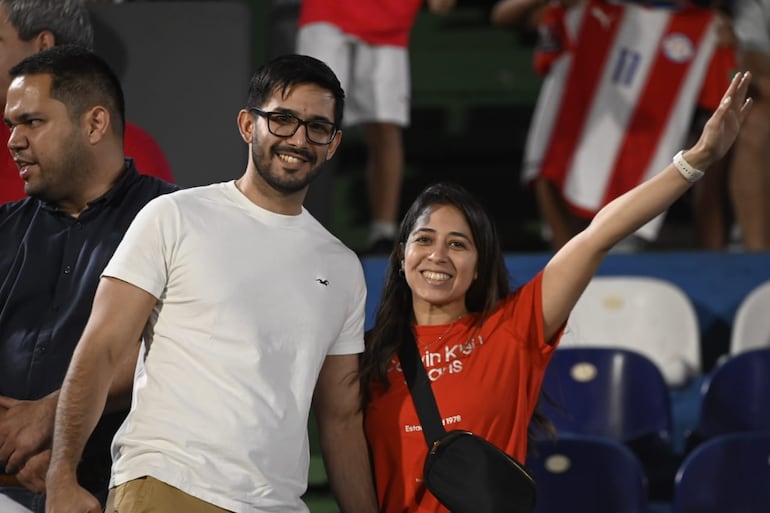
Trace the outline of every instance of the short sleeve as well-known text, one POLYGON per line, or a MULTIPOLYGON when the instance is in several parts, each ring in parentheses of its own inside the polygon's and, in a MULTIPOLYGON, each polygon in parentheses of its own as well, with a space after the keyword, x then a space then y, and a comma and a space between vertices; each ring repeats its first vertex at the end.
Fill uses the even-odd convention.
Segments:
POLYGON ((150 201, 135 217, 102 275, 119 279, 142 289, 160 299, 166 286, 173 251, 178 235, 178 209, 169 194, 150 201))

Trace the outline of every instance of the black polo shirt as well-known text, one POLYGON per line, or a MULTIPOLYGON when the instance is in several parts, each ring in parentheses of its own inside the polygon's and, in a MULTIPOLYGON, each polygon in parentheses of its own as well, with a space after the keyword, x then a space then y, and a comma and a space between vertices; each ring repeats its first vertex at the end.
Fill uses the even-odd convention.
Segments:
POLYGON ((27 400, 38 399, 60 388, 72 355, 89 316, 95 291, 101 274, 134 217, 145 204, 157 196, 176 190, 176 186, 137 172, 131 159, 126 159, 127 168, 110 191, 87 205, 87 209, 75 218, 51 205, 32 198, 0 205, 0 395, 27 400))

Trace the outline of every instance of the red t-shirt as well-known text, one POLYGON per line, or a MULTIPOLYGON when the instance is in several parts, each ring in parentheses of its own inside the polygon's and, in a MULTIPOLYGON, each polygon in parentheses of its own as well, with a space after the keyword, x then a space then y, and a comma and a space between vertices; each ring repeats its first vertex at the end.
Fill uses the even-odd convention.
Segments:
MULTIPOLYGON (((126 123, 124 138, 124 155, 133 158, 138 171, 143 174, 157 177, 170 183, 174 183, 174 178, 169 164, 161 148, 151 135, 139 127, 131 123, 126 123)), ((0 204, 25 198, 24 187, 24 182, 19 176, 18 169, 7 147, 7 142, 10 135, 8 127, 0 122, 0 140, 5 148, 0 148, 0 204)))
POLYGON ((407 47, 411 28, 422 4, 422 0, 302 0, 299 22, 300 27, 310 23, 325 22, 335 25, 343 32, 357 37, 370 44, 407 47))
MULTIPOLYGON (((544 340, 541 292, 542 272, 505 300, 477 332, 473 324, 474 316, 467 316, 451 326, 417 326, 415 334, 426 370, 432 381, 432 389, 447 430, 462 429, 480 435, 522 462, 526 459, 528 426, 538 401, 545 369, 555 348, 544 340)), ((388 373, 391 385, 384 394, 381 387, 374 387, 371 401, 365 413, 365 429, 371 447, 380 512, 385 513, 436 513, 448 511, 426 489, 421 478, 427 446, 413 402, 396 357, 388 373)))

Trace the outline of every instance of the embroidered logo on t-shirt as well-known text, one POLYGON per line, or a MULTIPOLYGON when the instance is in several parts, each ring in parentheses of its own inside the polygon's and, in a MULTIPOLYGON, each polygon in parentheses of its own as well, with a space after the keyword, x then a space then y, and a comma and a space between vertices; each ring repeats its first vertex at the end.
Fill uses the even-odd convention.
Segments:
POLYGON ((316 278, 315 282, 316 281, 325 286, 328 286, 329 284, 329 280, 324 279, 320 278, 316 278))

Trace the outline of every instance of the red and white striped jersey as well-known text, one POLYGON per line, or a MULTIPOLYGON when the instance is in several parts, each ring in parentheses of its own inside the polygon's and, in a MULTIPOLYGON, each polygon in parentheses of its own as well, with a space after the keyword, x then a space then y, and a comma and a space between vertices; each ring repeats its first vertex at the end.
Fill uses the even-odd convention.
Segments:
MULTIPOLYGON (((681 10, 627 3, 610 3, 599 0, 588 0, 568 10, 556 8, 554 12, 561 13, 561 52, 551 63, 536 105, 526 144, 523 177, 526 183, 541 175, 558 185, 567 204, 578 215, 591 218, 604 204, 662 170, 684 143, 695 107, 699 100, 716 45, 715 12, 709 9, 688 6, 681 10)), ((662 221, 661 215, 637 233, 649 239, 655 237, 662 221)), ((729 77, 725 76, 720 86, 728 83, 729 77)))

